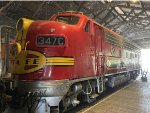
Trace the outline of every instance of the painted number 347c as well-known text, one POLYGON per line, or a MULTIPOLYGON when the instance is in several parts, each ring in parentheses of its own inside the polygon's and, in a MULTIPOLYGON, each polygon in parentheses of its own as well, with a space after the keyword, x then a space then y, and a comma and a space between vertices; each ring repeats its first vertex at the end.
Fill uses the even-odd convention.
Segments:
POLYGON ((64 37, 60 36, 41 36, 37 37, 37 44, 40 45, 50 45, 54 46, 59 45, 57 46, 61 45, 60 46, 65 44, 65 40, 64 37))

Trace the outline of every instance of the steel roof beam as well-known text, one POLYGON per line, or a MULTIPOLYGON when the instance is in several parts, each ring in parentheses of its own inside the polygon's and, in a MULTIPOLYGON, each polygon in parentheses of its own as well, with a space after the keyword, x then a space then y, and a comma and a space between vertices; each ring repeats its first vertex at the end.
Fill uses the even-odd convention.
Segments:
POLYGON ((85 1, 82 1, 77 9, 77 11, 80 11, 82 7, 85 3, 85 1))
POLYGON ((134 41, 145 40, 150 40, 150 38, 148 37, 144 38, 137 38, 130 41, 134 41))
MULTIPOLYGON (((140 15, 140 14, 144 12, 144 10, 141 11, 141 12, 136 15, 137 16, 132 18, 126 22, 122 21, 118 23, 114 24, 108 27, 110 27, 110 28, 115 26, 118 25, 120 26, 126 24, 127 23, 131 23, 136 22, 141 20, 141 18, 139 18, 135 20, 134 19, 140 15)), ((150 17, 147 17, 142 20, 149 19, 150 19, 150 17)))
MULTIPOLYGON (((118 5, 118 7, 130 9, 138 10, 142 10, 142 8, 141 7, 131 6, 122 5, 118 5)), ((149 8, 146 8, 146 10, 149 10, 149 8)))
POLYGON ((129 14, 133 13, 134 9, 130 9, 132 10, 127 14, 125 19, 129 18, 131 15, 129 14))
POLYGON ((104 24, 104 26, 106 26, 112 21, 117 18, 116 14, 114 17, 104 24))
POLYGON ((110 8, 117 6, 119 6, 117 5, 123 3, 123 1, 113 1, 106 4, 102 4, 104 5, 100 8, 103 9, 96 14, 95 13, 96 16, 92 19, 94 19, 102 13, 102 11, 103 11, 110 8))
POLYGON ((111 8, 107 14, 103 19, 107 21, 108 18, 112 12, 113 9, 111 8))
POLYGON ((104 11, 106 10, 104 9, 100 10, 97 14, 94 15, 96 16, 93 16, 93 19, 95 19, 104 11))
POLYGON ((33 17, 34 19, 35 17, 44 5, 46 1, 43 1, 37 10, 34 12, 33 17))
MULTIPOLYGON (((89 12, 94 16, 95 16, 91 10, 87 8, 82 5, 82 8, 89 12)), ((77 5, 79 4, 74 1, 73 3, 77 6, 79 6, 77 5)))
POLYGON ((2 12, 8 8, 14 1, 10 1, 10 2, 5 5, 6 6, 1 7, 0 11, 0 15, 2 15, 2 12))
MULTIPOLYGON (((126 21, 122 16, 122 15, 117 12, 115 8, 112 8, 117 14, 120 18, 121 16, 121 18, 125 23, 126 21)), ((123 13, 124 13, 124 12, 123 11, 123 13)))
POLYGON ((61 11, 65 11, 65 9, 61 6, 57 3, 59 2, 53 2, 56 7, 58 7, 61 11))

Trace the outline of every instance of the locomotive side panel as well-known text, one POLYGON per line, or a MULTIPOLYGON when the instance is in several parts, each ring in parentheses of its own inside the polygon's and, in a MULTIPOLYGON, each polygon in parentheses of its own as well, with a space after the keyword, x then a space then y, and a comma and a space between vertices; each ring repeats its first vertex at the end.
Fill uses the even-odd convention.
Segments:
POLYGON ((87 77, 96 75, 95 62, 95 51, 94 40, 93 38, 95 37, 91 37, 91 30, 85 30, 91 28, 91 22, 89 21, 87 21, 83 27, 83 29, 82 27, 80 33, 77 34, 78 38, 76 39, 78 46, 78 50, 77 48, 73 48, 76 49, 76 60, 77 60, 76 64, 76 68, 75 73, 77 73, 79 79, 80 78, 87 77))
POLYGON ((121 65, 121 59, 122 55, 121 57, 122 48, 122 44, 123 40, 120 38, 107 31, 105 31, 105 47, 106 63, 106 68, 105 66, 106 70, 106 75, 108 75, 109 73, 109 75, 121 72, 126 70, 126 68, 121 65))
POLYGON ((106 30, 105 33, 105 47, 106 63, 105 70, 106 76, 110 75, 114 75, 114 74, 126 72, 130 71, 139 70, 138 62, 139 63, 138 59, 138 55, 139 49, 137 48, 133 45, 126 41, 122 38, 116 35, 115 35, 109 31, 106 30))

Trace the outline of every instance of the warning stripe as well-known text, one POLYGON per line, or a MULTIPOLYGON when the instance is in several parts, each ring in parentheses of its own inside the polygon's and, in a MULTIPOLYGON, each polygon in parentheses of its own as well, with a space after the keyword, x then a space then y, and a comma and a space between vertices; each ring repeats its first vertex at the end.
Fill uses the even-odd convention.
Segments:
MULTIPOLYGON (((51 58, 46 58, 45 61, 45 65, 74 65, 74 58, 67 58, 61 57, 63 58, 59 57, 49 57, 51 58)), ((26 65, 39 65, 40 59, 41 58, 27 58, 26 63, 26 65)))
POLYGON ((58 57, 49 57, 51 58, 46 58, 46 65, 74 65, 74 58, 70 58, 58 57))
POLYGON ((74 65, 74 63, 68 63, 66 62, 60 63, 56 62, 58 63, 54 62, 52 63, 46 63, 46 65, 74 65))

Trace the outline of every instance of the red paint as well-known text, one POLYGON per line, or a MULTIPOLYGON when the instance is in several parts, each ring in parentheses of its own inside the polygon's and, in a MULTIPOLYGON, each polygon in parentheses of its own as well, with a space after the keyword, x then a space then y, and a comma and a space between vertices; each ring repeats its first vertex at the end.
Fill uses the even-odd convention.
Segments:
MULTIPOLYGON (((26 39, 26 42, 30 42, 27 47, 27 51, 28 50, 38 51, 43 54, 47 57, 56 56, 70 56, 75 58, 75 65, 73 66, 45 66, 41 69, 38 71, 32 73, 21 75, 18 76, 18 79, 23 80, 52 80, 73 79, 86 77, 93 76, 98 76, 103 75, 109 73, 114 73, 126 70, 127 69, 108 69, 106 66, 106 56, 110 56, 110 44, 106 43, 106 35, 106 31, 118 36, 117 34, 102 26, 96 25, 96 27, 94 27, 95 22, 86 16, 78 14, 59 14, 62 16, 78 16, 80 19, 77 25, 71 25, 60 22, 54 22, 55 18, 59 15, 52 16, 51 20, 43 21, 37 21, 33 22, 29 28, 26 39), (60 47, 56 46, 38 46, 36 43, 36 37, 40 35, 44 36, 51 35, 60 36, 64 36, 66 41, 65 45, 60 47), (84 29, 88 20, 92 21, 91 22, 90 28, 91 26, 90 32, 85 32, 84 29), (55 28, 55 31, 51 33, 49 28, 55 28), (101 32, 101 36, 96 35, 97 32, 101 32), (64 28, 61 26, 65 26, 64 28), (99 31, 95 30, 99 29, 99 31)), ((116 50, 116 54, 115 57, 120 57, 119 53, 120 47, 115 46, 116 50)), ((120 38, 122 40, 123 40, 121 36, 120 38)))

